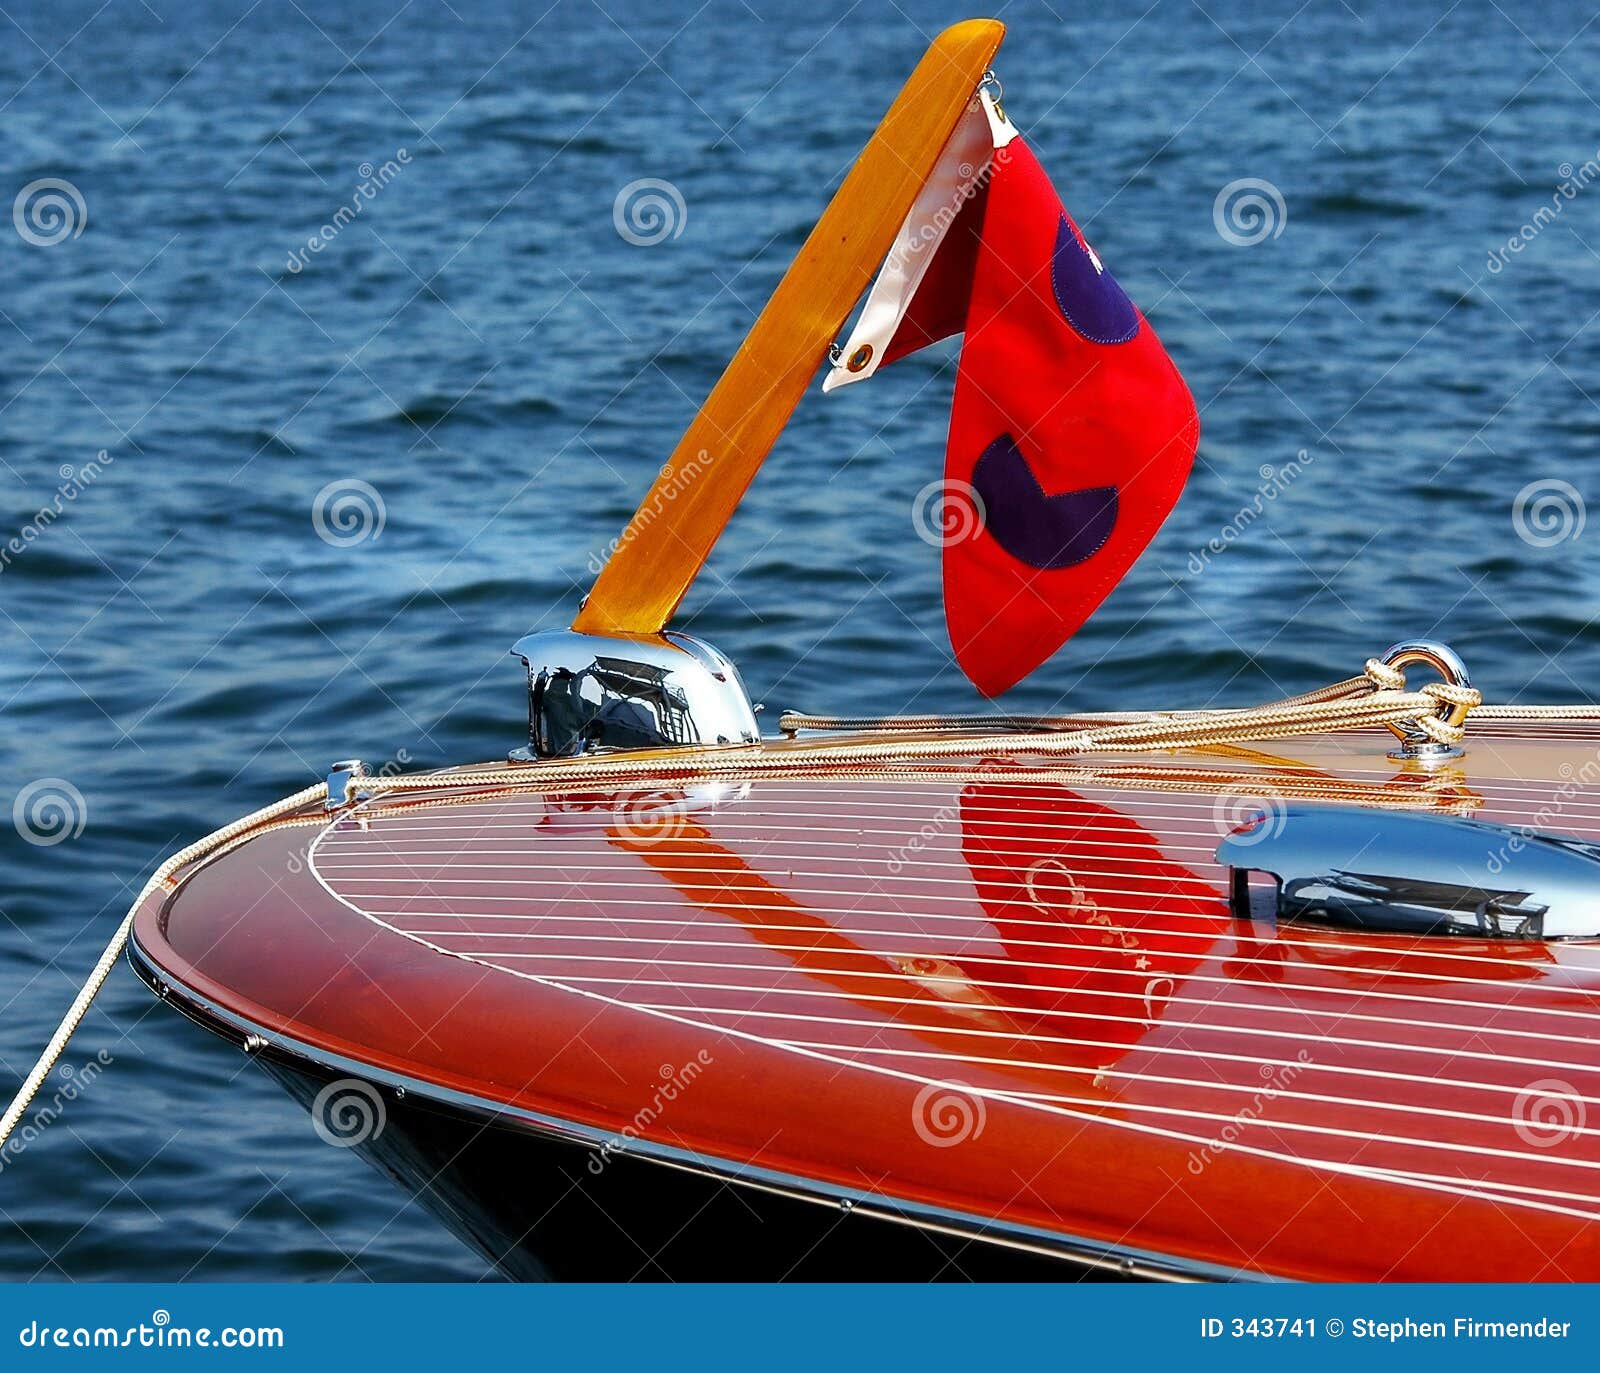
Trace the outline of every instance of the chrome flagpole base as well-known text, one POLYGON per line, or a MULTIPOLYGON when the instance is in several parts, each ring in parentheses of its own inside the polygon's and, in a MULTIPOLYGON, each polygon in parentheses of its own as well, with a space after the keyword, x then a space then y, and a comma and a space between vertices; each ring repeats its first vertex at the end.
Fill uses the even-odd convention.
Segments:
POLYGON ((510 753, 512 761, 570 757, 591 751, 689 747, 725 747, 760 743, 754 712, 735 668, 720 652, 688 635, 674 632, 634 639, 556 630, 535 632, 520 639, 511 650, 527 667, 529 695, 528 742, 510 753))

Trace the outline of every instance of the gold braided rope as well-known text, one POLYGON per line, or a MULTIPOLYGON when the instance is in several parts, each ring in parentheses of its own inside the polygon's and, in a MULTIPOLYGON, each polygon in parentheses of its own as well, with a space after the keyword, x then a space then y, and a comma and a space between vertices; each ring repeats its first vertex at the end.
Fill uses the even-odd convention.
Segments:
POLYGON ((1412 724, 1440 743, 1456 743, 1463 737, 1463 728, 1440 717, 1441 708, 1457 705, 1441 683, 1413 693, 1379 691, 1364 698, 1315 704, 1164 716, 1059 732, 958 734, 954 736, 919 736, 860 739, 793 750, 767 751, 749 747, 679 750, 550 760, 504 768, 474 769, 457 774, 418 774, 356 779, 350 784, 370 793, 462 787, 511 788, 737 773, 741 776, 806 773, 820 768, 921 763, 954 759, 979 759, 1001 751, 1042 756, 1154 752, 1345 731, 1371 725, 1412 724))
POLYGON ((1600 708, 1592 705, 1550 705, 1501 703, 1480 705, 1473 712, 1480 720, 1525 721, 1600 721, 1600 708))
POLYGON ((544 760, 537 763, 453 773, 361 778, 352 783, 364 792, 569 785, 690 776, 795 774, 829 767, 886 766, 981 758, 1000 752, 1044 756, 1155 752, 1346 731, 1374 725, 1412 726, 1438 743, 1455 744, 1464 736, 1463 719, 1482 700, 1476 691, 1439 682, 1410 693, 1384 684, 1398 680, 1403 687, 1404 676, 1371 659, 1366 675, 1285 701, 1241 709, 1162 713, 1104 719, 1077 716, 1076 728, 996 732, 990 719, 986 731, 905 738, 909 725, 877 723, 885 737, 816 744, 802 749, 764 751, 752 746, 647 751, 544 760))
MULTIPOLYGON (((786 713, 781 723, 784 730, 854 728, 887 736, 769 751, 757 747, 651 751, 439 773, 352 778, 352 794, 543 788, 580 783, 597 784, 712 775, 791 775, 843 767, 892 772, 897 766, 978 759, 998 752, 1045 756, 1156 752, 1276 739, 1376 726, 1413 727, 1437 743, 1459 743, 1467 714, 1481 706, 1479 692, 1442 682, 1408 693, 1403 673, 1371 658, 1362 675, 1271 704, 1235 710, 1095 714, 1058 717, 909 717, 851 721, 786 713)), ((327 799, 327 783, 316 784, 235 821, 168 857, 147 880, 0 1122, 1 1149, 84 1017, 126 945, 136 912, 158 890, 171 888, 182 869, 241 839, 246 833, 327 799)), ((1493 707, 1483 715, 1501 719, 1597 719, 1583 707, 1493 707)))
MULTIPOLYGON (((1436 709, 1432 715, 1414 715, 1402 720, 1334 716, 1331 723, 1312 723, 1306 732, 1334 731, 1374 724, 1412 724, 1436 742, 1454 744, 1463 737, 1462 724, 1468 712, 1476 712, 1481 719, 1600 720, 1600 708, 1585 706, 1484 706, 1478 691, 1442 682, 1407 695, 1404 672, 1370 658, 1362 675, 1255 708, 1176 711, 1083 712, 1065 716, 915 715, 884 717, 822 716, 790 711, 783 714, 778 725, 783 732, 913 732, 959 730, 1006 730, 1011 748, 1020 747, 1017 735, 1033 731, 1090 731, 1118 724, 1145 724, 1166 727, 1208 721, 1220 726, 1248 728, 1302 706, 1365 701, 1369 707, 1377 697, 1406 709, 1421 696, 1433 697, 1436 709)), ((1194 747, 1194 743, 1164 744, 1167 731, 1162 727, 1145 746, 1153 750, 1171 746, 1194 747)), ((1285 737, 1277 732, 1252 736, 1259 739, 1285 737)), ((1292 716, 1309 721, 1315 716, 1292 716)))

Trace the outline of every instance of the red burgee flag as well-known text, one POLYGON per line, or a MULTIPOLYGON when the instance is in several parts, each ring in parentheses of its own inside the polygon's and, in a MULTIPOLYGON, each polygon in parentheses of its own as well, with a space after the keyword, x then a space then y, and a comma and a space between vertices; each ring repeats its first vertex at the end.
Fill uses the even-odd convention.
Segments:
POLYGON ((958 125, 904 225, 824 389, 868 378, 881 366, 951 334, 963 333, 942 484, 936 494, 947 626, 958 663, 984 696, 998 696, 1040 665, 1083 624, 1138 558, 1178 499, 1195 455, 1199 420, 1190 392, 1149 324, 1112 277, 1066 212, 1047 176, 986 91, 958 125))

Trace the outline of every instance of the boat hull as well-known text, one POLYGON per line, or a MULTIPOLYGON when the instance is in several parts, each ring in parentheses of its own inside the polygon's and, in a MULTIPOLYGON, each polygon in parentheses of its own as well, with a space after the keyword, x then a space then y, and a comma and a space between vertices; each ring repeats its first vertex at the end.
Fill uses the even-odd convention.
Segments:
POLYGON ((1199 1280, 1226 1276, 1162 1256, 975 1223, 971 1217, 896 1206, 884 1196, 820 1189, 803 1179, 771 1174, 502 1109, 463 1097, 431 1095, 428 1084, 394 1078, 353 1062, 324 1060, 305 1047, 265 1042, 258 1028, 186 996, 135 948, 129 963, 152 990, 196 1023, 252 1054, 262 1068, 310 1113, 325 1141, 353 1151, 403 1190, 504 1277, 516 1281, 970 1281, 1199 1280))

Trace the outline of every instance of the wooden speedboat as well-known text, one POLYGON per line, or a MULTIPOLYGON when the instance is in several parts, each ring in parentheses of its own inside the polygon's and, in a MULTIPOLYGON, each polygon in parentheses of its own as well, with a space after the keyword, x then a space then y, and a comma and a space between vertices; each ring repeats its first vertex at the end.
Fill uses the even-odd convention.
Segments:
MULTIPOLYGON (((171 1004, 250 1050, 309 1104, 328 1138, 341 1132, 510 1274, 592 1278, 1034 1276, 1100 1270, 1151 1276, 1267 1275, 1335 1279, 1592 1279, 1600 1274, 1600 1148, 1587 1110, 1600 1096, 1600 947, 1592 941, 1449 927, 1413 827, 1433 851, 1464 838, 1468 863, 1538 880, 1528 818, 1557 814, 1562 834, 1600 842, 1600 812, 1590 799, 1596 726, 1482 724, 1447 768, 1392 762, 1382 728, 1295 741, 1292 755, 1235 750, 1060 762, 998 747, 972 767, 803 765, 807 740, 762 744, 794 771, 657 780, 647 787, 503 785, 504 769, 456 772, 451 788, 381 794, 328 814, 319 802, 257 829, 143 904, 134 927, 133 965, 171 1004), (1364 921, 1264 914, 1233 900, 1225 843, 1269 869, 1326 817, 1365 825, 1350 891, 1419 873, 1413 893, 1370 898, 1364 921)), ((1593 878, 1575 899, 1583 920, 1599 907, 1593 878)))
MULTIPOLYGON (((666 623, 879 262, 885 263, 828 385, 861 379, 908 347, 965 327, 948 460, 982 517, 945 548, 952 643, 977 686, 992 695, 1054 651, 1139 552, 1180 488, 1195 443, 1193 404, 1153 335, 1050 193, 984 76, 1002 30, 979 21, 943 34, 911 79, 625 533, 573 626, 524 638, 528 729, 507 760, 406 777, 335 763, 326 781, 223 829, 164 862, 130 912, 132 965, 164 1000, 259 1059, 308 1105, 325 1140, 358 1148, 511 1276, 576 1278, 1019 1277, 1600 1280, 1600 923, 1600 714, 1583 708, 1486 707, 1447 646, 1403 642, 1345 681, 1264 707, 1052 718, 834 720, 789 715, 764 739, 732 663, 666 623)), ((122 947, 118 936, 0 1126, 3 1142, 122 947)))

